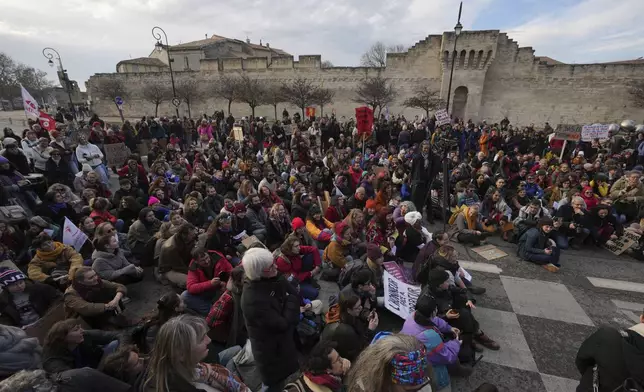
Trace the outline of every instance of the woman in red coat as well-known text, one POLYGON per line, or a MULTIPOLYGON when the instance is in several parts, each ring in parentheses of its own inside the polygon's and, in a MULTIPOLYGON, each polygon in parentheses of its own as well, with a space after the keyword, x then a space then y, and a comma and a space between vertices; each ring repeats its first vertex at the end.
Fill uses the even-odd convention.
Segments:
POLYGON ((216 251, 210 251, 198 246, 192 252, 192 259, 189 265, 186 286, 187 290, 183 292, 181 296, 187 307, 204 316, 207 315, 214 301, 216 301, 223 292, 233 267, 223 254, 216 251))
POLYGON ((280 248, 275 251, 277 269, 288 278, 292 277, 297 279, 300 284, 300 295, 305 298, 312 300, 316 299, 319 293, 319 286, 314 278, 321 270, 321 260, 319 251, 316 247, 310 246, 302 246, 299 238, 295 235, 289 235, 280 248))

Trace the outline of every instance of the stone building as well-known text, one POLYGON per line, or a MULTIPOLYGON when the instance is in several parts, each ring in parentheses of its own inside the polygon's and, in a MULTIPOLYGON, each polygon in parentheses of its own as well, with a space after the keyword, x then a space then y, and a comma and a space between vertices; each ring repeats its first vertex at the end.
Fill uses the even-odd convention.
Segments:
MULTIPOLYGON (((387 53, 386 67, 321 67, 321 55, 300 55, 297 60, 292 56, 262 45, 251 45, 253 52, 243 50, 243 42, 216 36, 202 41, 170 47, 176 82, 195 78, 206 88, 222 75, 238 75, 244 73, 259 80, 279 84, 299 77, 308 79, 335 91, 334 102, 324 108, 326 113, 333 111, 338 116, 353 116, 355 106, 355 88, 362 79, 381 75, 391 80, 398 92, 397 100, 388 108, 389 114, 422 115, 421 110, 402 107, 402 103, 418 85, 427 84, 446 99, 451 67, 451 58, 455 58, 451 108, 455 116, 476 121, 498 121, 504 117, 517 124, 576 123, 614 122, 626 118, 641 121, 644 117, 644 108, 635 108, 626 86, 630 80, 644 80, 644 60, 597 64, 565 64, 546 57, 535 57, 532 47, 521 47, 505 33, 495 30, 480 31, 463 31, 458 40, 455 54, 451 53, 455 37, 453 32, 431 35, 417 43, 404 53, 387 53)), ((170 84, 170 75, 164 67, 154 72, 135 72, 131 69, 113 74, 96 74, 86 83, 96 113, 106 116, 118 116, 112 102, 101 94, 97 86, 101 80, 116 78, 124 81, 131 93, 124 106, 125 115, 135 117, 153 113, 153 105, 144 101, 140 94, 141 87, 148 83, 159 82, 170 84)), ((192 104, 192 113, 211 113, 228 105, 212 96, 192 104)), ((235 103, 232 108, 233 116, 247 115, 251 111, 246 104, 235 103)), ((272 118, 274 109, 270 106, 259 106, 255 115, 272 118)), ((159 112, 169 114, 175 111, 168 101, 161 105, 159 112)), ((163 52, 150 55, 162 61, 168 57, 163 52)), ((292 113, 297 108, 280 104, 279 113, 284 106, 292 113)), ((182 115, 188 112, 184 104, 179 108, 182 115)))

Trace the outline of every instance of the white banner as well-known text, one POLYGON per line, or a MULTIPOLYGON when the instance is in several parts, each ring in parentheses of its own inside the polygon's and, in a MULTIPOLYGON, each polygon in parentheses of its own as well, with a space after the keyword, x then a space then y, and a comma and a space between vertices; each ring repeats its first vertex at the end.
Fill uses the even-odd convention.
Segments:
POLYGON ((39 109, 37 101, 33 98, 25 88, 21 84, 21 89, 23 104, 26 116, 36 118, 34 119, 39 119, 39 109))
POLYGON ((440 126, 445 125, 450 123, 450 117, 446 110, 447 109, 442 109, 435 112, 436 121, 436 125, 440 126))
POLYGON ((581 140, 586 142, 591 141, 595 139, 605 140, 609 138, 609 124, 595 124, 591 125, 585 125, 582 127, 581 140))
POLYGON ((81 251, 80 250, 88 238, 86 234, 81 231, 76 225, 67 218, 65 218, 63 236, 63 244, 71 246, 77 251, 81 251))
POLYGON ((421 292, 421 287, 416 285, 412 285, 401 281, 385 270, 383 275, 384 293, 384 299, 386 308, 400 317, 405 319, 414 312, 416 302, 421 292))

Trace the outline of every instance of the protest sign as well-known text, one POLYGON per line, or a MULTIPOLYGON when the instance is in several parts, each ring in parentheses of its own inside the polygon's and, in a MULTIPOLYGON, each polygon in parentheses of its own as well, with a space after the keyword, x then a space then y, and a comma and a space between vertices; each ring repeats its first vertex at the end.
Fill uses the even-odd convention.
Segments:
POLYGON ((576 142, 580 141, 581 137, 582 127, 581 125, 573 124, 559 124, 555 131, 554 139, 569 141, 576 142))
POLYGON ((88 239, 87 235, 81 231, 78 227, 67 218, 65 218, 63 234, 63 244, 71 246, 77 251, 81 251, 80 250, 88 239))
POLYGON ((628 230, 624 230, 623 235, 616 239, 607 242, 604 247, 616 255, 619 255, 625 251, 638 243, 641 236, 633 231, 626 229, 628 230))
POLYGON ((393 275, 386 269, 385 269, 383 277, 384 289, 384 300, 386 308, 405 320, 414 311, 416 302, 421 292, 421 287, 418 285, 412 285, 404 282, 393 275))
POLYGON ((242 127, 238 126, 234 126, 232 130, 234 139, 238 141, 242 141, 244 140, 243 131, 242 127))
POLYGON ((305 113, 307 118, 315 117, 316 108, 314 107, 306 107, 305 109, 305 113))
POLYGON ((104 147, 106 162, 109 167, 115 167, 119 168, 123 166, 127 160, 131 153, 129 148, 126 147, 124 143, 117 143, 115 144, 105 144, 104 147))
POLYGON ((440 126, 445 125, 450 123, 450 117, 446 109, 442 109, 435 112, 436 121, 436 125, 440 126))
POLYGON ((365 135, 369 136, 371 134, 373 126, 373 111, 371 108, 364 106, 366 107, 360 107, 355 109, 356 119, 356 127, 358 131, 359 136, 365 135))
POLYGON ((595 124, 591 125, 585 125, 582 127, 581 140, 584 141, 591 141, 595 139, 605 140, 609 138, 609 124, 595 124))

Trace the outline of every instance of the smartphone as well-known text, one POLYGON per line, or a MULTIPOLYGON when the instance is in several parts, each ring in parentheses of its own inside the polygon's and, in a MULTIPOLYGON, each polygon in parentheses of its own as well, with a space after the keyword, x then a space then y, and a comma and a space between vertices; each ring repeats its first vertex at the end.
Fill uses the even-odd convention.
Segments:
POLYGON ((230 274, 229 272, 224 272, 226 271, 222 272, 218 275, 219 279, 223 282, 227 282, 229 278, 230 274))

